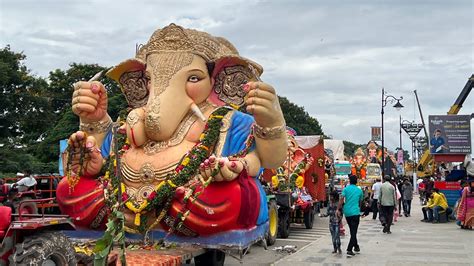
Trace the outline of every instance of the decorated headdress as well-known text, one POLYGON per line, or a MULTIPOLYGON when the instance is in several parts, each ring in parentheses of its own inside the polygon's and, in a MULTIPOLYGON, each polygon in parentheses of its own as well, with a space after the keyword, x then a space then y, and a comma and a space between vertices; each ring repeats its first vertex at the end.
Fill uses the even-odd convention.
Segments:
POLYGON ((138 50, 135 58, 126 60, 115 67, 108 72, 108 76, 120 83, 122 91, 126 98, 129 105, 133 108, 144 106, 147 101, 149 93, 146 87, 145 73, 147 58, 152 55, 156 54, 179 53, 190 53, 200 56, 208 63, 214 63, 214 69, 210 76, 215 79, 215 84, 213 90, 214 94, 210 97, 213 102, 219 105, 231 104, 240 106, 244 104, 244 97, 246 93, 243 89, 243 85, 261 75, 263 71, 262 67, 256 63, 239 55, 235 47, 228 41, 221 37, 215 37, 207 33, 190 29, 186 29, 173 23, 163 28, 156 30, 152 35, 149 41, 138 50))

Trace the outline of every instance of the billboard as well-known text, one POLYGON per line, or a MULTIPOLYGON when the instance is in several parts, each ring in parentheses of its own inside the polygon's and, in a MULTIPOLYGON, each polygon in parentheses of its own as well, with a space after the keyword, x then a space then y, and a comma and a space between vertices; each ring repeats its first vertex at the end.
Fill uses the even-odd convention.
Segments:
POLYGON ((376 141, 381 141, 381 127, 371 127, 371 140, 376 141))
POLYGON ((471 115, 429 115, 429 122, 430 138, 429 145, 431 154, 467 154, 471 153, 471 140, 470 123, 471 115))

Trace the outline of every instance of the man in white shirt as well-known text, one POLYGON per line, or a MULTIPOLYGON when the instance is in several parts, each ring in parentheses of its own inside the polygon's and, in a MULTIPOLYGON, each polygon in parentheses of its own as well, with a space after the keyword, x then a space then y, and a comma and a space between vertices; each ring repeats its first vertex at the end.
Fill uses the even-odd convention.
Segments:
POLYGON ((17 188, 19 192, 23 192, 28 190, 29 187, 32 187, 37 184, 37 183, 36 179, 32 177, 30 171, 26 170, 28 171, 25 171, 24 177, 15 183, 13 184, 13 188, 17 188))
POLYGON ((371 206, 373 214, 373 218, 371 219, 375 220, 377 218, 378 210, 378 204, 377 206, 380 189, 382 185, 381 180, 382 179, 378 178, 376 179, 376 183, 373 184, 372 189, 372 194, 371 196, 372 200, 372 204, 371 206))

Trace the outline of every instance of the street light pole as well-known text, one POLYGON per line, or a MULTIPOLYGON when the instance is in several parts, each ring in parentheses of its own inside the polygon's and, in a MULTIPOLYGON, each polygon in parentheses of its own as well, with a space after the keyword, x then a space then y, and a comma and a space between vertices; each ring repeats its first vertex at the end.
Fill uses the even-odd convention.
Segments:
POLYGON ((388 103, 392 103, 396 101, 395 105, 392 107, 394 107, 398 110, 400 110, 404 106, 399 102, 403 99, 402 95, 400 98, 395 98, 394 96, 390 95, 386 95, 384 88, 382 88, 382 102, 381 107, 382 105, 381 112, 381 133, 382 153, 382 161, 381 159, 382 167, 382 178, 386 177, 385 176, 385 157, 384 136, 384 108, 387 104, 388 103))
POLYGON ((401 126, 402 120, 401 115, 399 115, 399 149, 397 153, 397 164, 400 163, 402 163, 402 166, 401 173, 396 173, 399 174, 404 175, 405 171, 405 167, 404 156, 404 152, 402 146, 402 124, 401 126), (401 157, 402 159, 400 161, 398 160, 400 155, 400 151, 401 153, 401 157))
POLYGON ((384 110, 385 104, 384 100, 385 92, 383 87, 382 89, 382 99, 381 118, 381 135, 382 153, 382 157, 381 161, 382 167, 382 180, 384 180, 385 176, 385 166, 384 159, 385 155, 384 144, 384 110))
POLYGON ((402 145, 402 128, 401 123, 402 125, 402 119, 400 114, 399 119, 399 138, 400 150, 403 150, 402 145))

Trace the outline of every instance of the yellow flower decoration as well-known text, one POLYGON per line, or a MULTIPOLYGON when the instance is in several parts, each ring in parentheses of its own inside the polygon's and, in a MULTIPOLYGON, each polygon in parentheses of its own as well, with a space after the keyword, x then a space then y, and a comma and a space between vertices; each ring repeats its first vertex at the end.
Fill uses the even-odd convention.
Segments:
POLYGON ((271 183, 272 181, 272 185, 274 188, 278 187, 279 183, 279 180, 277 176, 275 174, 273 177, 272 175, 271 183))
POLYGON ((200 136, 199 140, 202 141, 205 137, 206 136, 203 132, 200 136))
POLYGON ((189 161, 190 163, 190 158, 188 157, 186 157, 182 162, 181 164, 184 166, 188 165, 189 161))
POLYGON ((295 183, 297 187, 301 189, 303 187, 304 183, 304 177, 300 175, 296 178, 296 179, 295 183))
POLYGON ((108 171, 107 170, 104 176, 104 179, 107 180, 109 180, 110 176, 110 172, 108 171))

